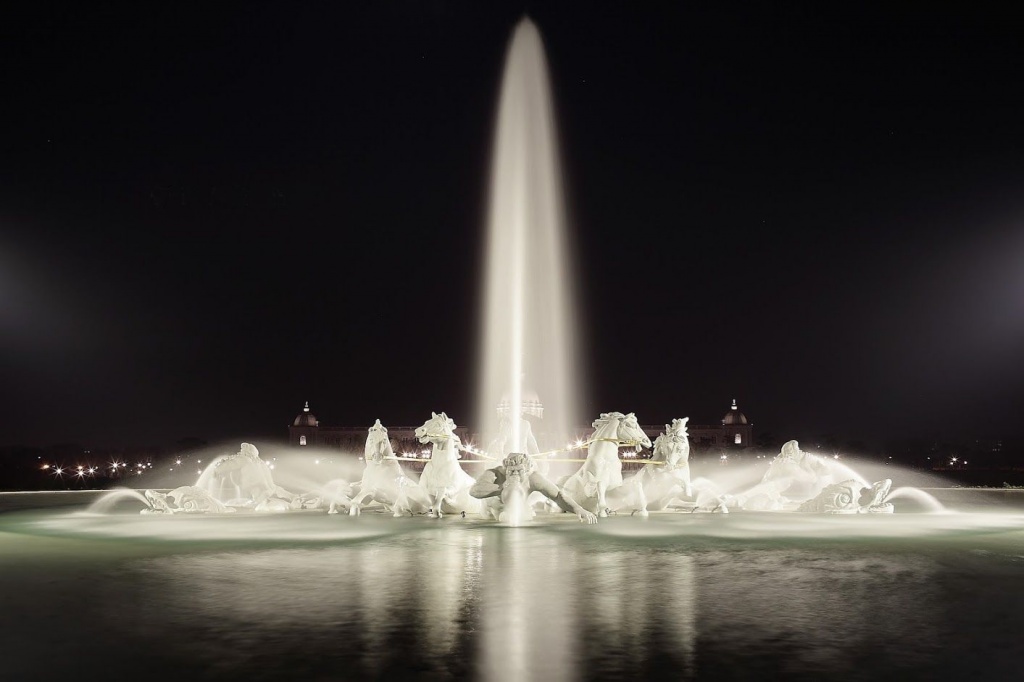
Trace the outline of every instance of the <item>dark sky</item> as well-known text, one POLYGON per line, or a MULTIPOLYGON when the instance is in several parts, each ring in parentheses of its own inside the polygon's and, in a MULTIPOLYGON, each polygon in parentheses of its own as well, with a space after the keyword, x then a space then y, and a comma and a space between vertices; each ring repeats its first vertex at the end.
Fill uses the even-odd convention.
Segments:
MULTIPOLYGON (((491 135, 504 49, 524 3, 436 1, 379 3, 25 4, 0 16, 0 443, 163 444, 189 435, 209 439, 279 437, 307 398, 325 424, 421 423, 431 410, 446 410, 462 423, 472 415, 479 267, 491 135)), ((887 3, 871 10, 853 4, 591 3, 542 3, 528 7, 545 38, 555 92, 585 324, 588 411, 635 411, 644 424, 686 415, 695 423, 717 422, 734 396, 759 429, 789 438, 828 432, 867 440, 920 435, 1015 438, 1024 433, 1024 24, 1016 14, 985 14, 977 5, 887 3)))

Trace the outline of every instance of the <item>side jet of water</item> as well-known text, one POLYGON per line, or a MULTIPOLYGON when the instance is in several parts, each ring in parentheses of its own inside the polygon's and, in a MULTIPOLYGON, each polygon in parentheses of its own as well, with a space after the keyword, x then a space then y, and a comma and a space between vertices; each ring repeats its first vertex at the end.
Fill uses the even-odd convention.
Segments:
POLYGON ((268 465, 259 456, 258 448, 251 444, 242 442, 239 453, 218 457, 203 472, 194 486, 182 486, 166 494, 147 489, 145 495, 151 506, 142 513, 222 513, 243 509, 261 512, 279 512, 294 509, 316 509, 322 505, 321 496, 312 493, 300 494, 293 493, 275 484, 268 465))

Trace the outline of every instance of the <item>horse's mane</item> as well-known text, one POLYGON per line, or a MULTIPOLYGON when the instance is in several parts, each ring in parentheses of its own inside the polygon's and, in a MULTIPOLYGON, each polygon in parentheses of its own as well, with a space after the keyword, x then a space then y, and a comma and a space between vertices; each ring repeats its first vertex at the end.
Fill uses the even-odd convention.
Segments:
POLYGON ((687 416, 683 418, 677 418, 672 420, 671 424, 666 424, 665 434, 677 438, 681 437, 684 438, 688 437, 687 424, 689 418, 687 416))
POLYGON ((454 432, 457 426, 453 419, 447 416, 445 412, 435 413, 437 414, 432 413, 432 418, 426 423, 430 423, 435 421, 439 421, 443 424, 443 428, 446 428, 454 432))
POLYGON ((609 424, 614 421, 620 421, 627 420, 630 416, 635 420, 635 416, 631 413, 628 417, 622 413, 618 412, 610 412, 608 413, 601 413, 600 417, 593 422, 592 427, 598 429, 609 424))
POLYGON ((378 419, 374 426, 368 429, 369 434, 374 438, 368 437, 364 447, 364 459, 367 461, 374 458, 381 441, 385 443, 384 452, 385 456, 393 455, 393 450, 390 444, 387 429, 381 425, 378 419))
POLYGON ((665 461, 667 457, 667 452, 671 451, 671 448, 676 445, 684 445, 688 446, 688 434, 686 426, 689 417, 673 419, 671 424, 666 424, 664 432, 655 439, 654 446, 654 453, 652 459, 659 461, 665 461))

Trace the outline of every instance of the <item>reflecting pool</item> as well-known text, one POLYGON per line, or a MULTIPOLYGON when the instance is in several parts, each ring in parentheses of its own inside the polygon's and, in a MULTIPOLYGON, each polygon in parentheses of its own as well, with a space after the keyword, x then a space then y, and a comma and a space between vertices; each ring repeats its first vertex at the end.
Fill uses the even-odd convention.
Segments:
POLYGON ((596 526, 581 526, 569 515, 547 517, 543 524, 509 529, 466 519, 398 519, 370 514, 355 518, 306 513, 270 516, 141 518, 136 514, 95 517, 63 509, 0 513, 0 647, 5 679, 68 679, 106 675, 112 679, 270 679, 475 678, 503 680, 619 679, 668 674, 673 679, 750 679, 779 674, 792 678, 889 679, 1017 678, 1024 607, 1024 518, 1020 513, 812 517, 793 514, 653 515, 649 520, 615 516, 596 526))

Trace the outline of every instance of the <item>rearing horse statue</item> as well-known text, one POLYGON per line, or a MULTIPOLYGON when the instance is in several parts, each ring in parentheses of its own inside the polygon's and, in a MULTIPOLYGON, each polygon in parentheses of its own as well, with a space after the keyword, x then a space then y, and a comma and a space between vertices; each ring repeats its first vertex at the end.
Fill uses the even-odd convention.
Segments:
POLYGON ((620 503, 612 505, 617 509, 630 508, 640 516, 649 516, 648 509, 661 510, 680 495, 689 497, 693 494, 688 460, 690 450, 686 425, 689 418, 682 418, 665 425, 665 430, 654 442, 652 459, 636 475, 626 480, 616 492, 620 503))
MULTIPOLYGON (((375 502, 383 505, 391 511, 395 517, 426 512, 430 505, 430 501, 416 483, 408 477, 396 459, 387 431, 378 418, 373 426, 368 429, 368 434, 364 449, 365 466, 362 477, 358 485, 358 493, 352 496, 348 514, 354 516, 360 514, 362 506, 375 502)), ((329 513, 337 513, 336 504, 332 502, 329 513)))
POLYGON ((432 451, 430 459, 425 466, 420 478, 420 486, 429 498, 431 506, 427 516, 441 518, 444 512, 453 513, 480 513, 483 503, 469 494, 469 490, 474 483, 474 479, 462 469, 458 461, 461 442, 455 433, 456 423, 443 412, 439 414, 432 412, 432 418, 415 430, 415 436, 423 444, 432 443, 432 451))
POLYGON ((646 434, 640 429, 635 414, 631 413, 627 415, 617 412, 602 413, 593 423, 595 430, 589 439, 590 443, 586 460, 580 469, 566 480, 562 487, 569 496, 585 508, 605 518, 609 511, 607 492, 622 485, 622 463, 618 456, 618 450, 621 445, 635 446, 638 451, 642 447, 650 447, 651 443, 646 434))

